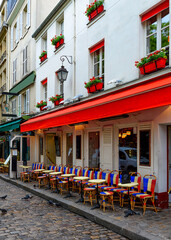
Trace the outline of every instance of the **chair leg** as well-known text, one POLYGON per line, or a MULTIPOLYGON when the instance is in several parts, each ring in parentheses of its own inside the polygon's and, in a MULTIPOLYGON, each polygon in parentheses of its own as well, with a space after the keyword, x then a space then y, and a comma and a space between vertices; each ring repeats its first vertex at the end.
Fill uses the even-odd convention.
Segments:
POLYGON ((147 199, 145 199, 141 202, 143 202, 143 217, 145 215, 146 207, 146 205, 147 199))
POLYGON ((153 197, 151 200, 155 211, 157 214, 157 210, 155 206, 154 199, 153 197))

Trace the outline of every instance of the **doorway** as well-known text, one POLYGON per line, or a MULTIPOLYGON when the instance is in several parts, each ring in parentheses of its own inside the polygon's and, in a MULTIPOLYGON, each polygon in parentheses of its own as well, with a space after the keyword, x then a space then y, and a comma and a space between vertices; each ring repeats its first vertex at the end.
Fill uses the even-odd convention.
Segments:
POLYGON ((100 167, 100 142, 99 138, 100 134, 99 132, 89 132, 89 168, 99 169, 100 167))
POLYGON ((70 166, 70 168, 73 164, 73 134, 71 133, 67 133, 66 136, 66 162, 67 166, 70 166))
MULTIPOLYGON (((168 191, 171 187, 171 126, 169 126, 168 129, 168 191)), ((169 202, 171 205, 171 194, 169 194, 169 202)))
POLYGON ((54 134, 48 134, 46 140, 47 142, 46 147, 47 145, 46 150, 46 155, 50 162, 55 165, 56 163, 56 151, 55 147, 54 134))

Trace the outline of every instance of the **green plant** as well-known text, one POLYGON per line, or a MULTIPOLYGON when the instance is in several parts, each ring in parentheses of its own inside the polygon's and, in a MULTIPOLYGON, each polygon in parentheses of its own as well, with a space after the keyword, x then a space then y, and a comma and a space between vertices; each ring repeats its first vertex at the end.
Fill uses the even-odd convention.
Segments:
POLYGON ((54 35, 56 36, 52 38, 51 41, 52 45, 56 45, 57 43, 58 42, 62 39, 64 39, 64 35, 60 34, 59 36, 54 35))
POLYGON ((95 1, 91 3, 91 4, 87 6, 87 8, 85 12, 85 15, 88 16, 100 6, 103 5, 104 1, 105 0, 95 0, 95 1))
POLYGON ((53 104, 55 101, 59 101, 63 98, 62 97, 61 95, 56 95, 54 98, 53 96, 49 98, 49 101, 52 101, 53 104))
POLYGON ((165 49, 160 49, 162 50, 158 50, 153 53, 149 54, 148 56, 141 59, 141 61, 135 61, 135 65, 138 69, 139 68, 146 64, 147 63, 154 61, 160 58, 164 58, 167 59, 166 53, 165 49))
POLYGON ((39 104, 39 102, 37 102, 36 107, 39 108, 43 106, 46 106, 47 105, 47 101, 45 101, 41 100, 39 104))
POLYGON ((98 83, 102 83, 102 78, 98 78, 92 77, 94 78, 91 78, 89 82, 84 82, 85 86, 85 88, 90 88, 92 86, 97 84, 98 83))
POLYGON ((39 57, 40 59, 45 55, 47 55, 47 51, 43 51, 39 57))

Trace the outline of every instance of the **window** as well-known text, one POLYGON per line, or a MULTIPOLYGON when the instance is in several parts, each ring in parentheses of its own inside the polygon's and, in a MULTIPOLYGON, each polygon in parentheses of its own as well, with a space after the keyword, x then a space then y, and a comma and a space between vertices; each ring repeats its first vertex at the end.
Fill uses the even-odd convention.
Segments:
POLYGON ((64 34, 64 20, 62 20, 62 22, 60 24, 60 32, 63 36, 64 34))
POLYGON ((76 138, 76 159, 81 159, 81 135, 77 135, 76 138))
POLYGON ((43 155, 43 138, 41 137, 39 137, 39 151, 40 155, 43 155))
POLYGON ((18 34, 17 23, 15 23, 13 30, 13 48, 15 48, 17 44, 18 40, 18 34))
POLYGON ((24 112, 24 113, 28 114, 29 112, 29 102, 30 94, 29 89, 27 90, 26 91, 23 95, 24 105, 24 110, 23 108, 24 112))
POLYGON ((27 29, 27 13, 28 15, 27 5, 26 5, 22 13, 23 15, 23 28, 22 26, 23 30, 23 33, 25 33, 27 29))
POLYGON ((12 102, 12 114, 16 115, 16 100, 15 98, 12 102))
POLYGON ((44 101, 47 101, 47 83, 43 85, 44 89, 44 101))
POLYGON ((158 14, 152 17, 148 20, 146 22, 146 50, 147 54, 148 54, 155 51, 156 50, 165 47, 167 50, 169 46, 169 20, 170 16, 169 15, 169 9, 165 9, 165 10, 158 14))
POLYGON ((41 53, 43 51, 47 51, 47 32, 42 38, 42 46, 41 53))
POLYGON ((16 82, 16 78, 17 68, 17 60, 16 58, 13 62, 13 84, 17 83, 16 82))
POLYGON ((25 46, 27 47, 23 49, 23 74, 24 76, 27 72, 27 68, 28 58, 28 46, 25 46))
POLYGON ((23 112, 26 113, 26 93, 24 93, 23 96, 24 105, 23 112))
POLYGON ((104 83, 104 64, 105 60, 104 51, 104 47, 103 47, 97 50, 93 53, 93 73, 94 77, 102 77, 104 83))
POLYGON ((151 149, 150 145, 151 147, 150 141, 151 143, 151 131, 149 130, 141 130, 140 133, 140 165, 145 166, 151 166, 151 149))

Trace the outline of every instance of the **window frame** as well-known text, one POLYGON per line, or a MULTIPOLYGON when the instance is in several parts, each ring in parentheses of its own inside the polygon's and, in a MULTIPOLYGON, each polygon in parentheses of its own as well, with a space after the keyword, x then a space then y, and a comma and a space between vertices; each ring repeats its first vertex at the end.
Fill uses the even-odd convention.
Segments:
POLYGON ((16 99, 15 99, 13 100, 12 101, 12 114, 16 115, 16 99))
POLYGON ((105 66, 104 69, 104 74, 102 71, 102 64, 103 66, 102 62, 104 62, 104 67, 105 65, 105 50, 104 46, 102 47, 101 48, 97 50, 92 53, 93 57, 92 55, 93 61, 93 76, 96 77, 102 77, 103 81, 102 79, 103 83, 105 79, 105 66), (96 66, 99 62, 99 75, 95 75, 95 64, 96 66), (95 52, 96 54, 98 50, 99 52, 99 61, 97 62, 95 62, 95 52), (104 59, 103 56, 103 51, 104 53, 104 59))
MULTIPOLYGON (((169 28, 170 31, 170 24, 162 28, 162 12, 168 9, 169 8, 167 8, 156 15, 151 17, 151 18, 147 19, 144 23, 145 23, 145 49, 146 55, 148 55, 162 48, 166 49, 167 48, 169 47, 169 42, 167 46, 162 47, 162 30, 166 28, 169 28), (154 33, 147 35, 147 33, 148 21, 152 18, 155 17, 156 17, 157 27, 156 33, 154 33), (148 37, 152 36, 153 35, 155 34, 157 35, 156 40, 156 50, 155 50, 151 52, 150 53, 150 48, 148 51, 148 46, 147 41, 148 37)), ((170 11, 169 14, 170 16, 170 11)))
POLYGON ((18 58, 14 59, 13 64, 13 85, 16 83, 17 79, 17 59, 18 58))
POLYGON ((25 75, 28 71, 28 46, 26 46, 23 50, 23 75, 25 75))
POLYGON ((139 166, 147 167, 151 167, 151 153, 152 155, 151 149, 151 145, 152 147, 151 142, 151 129, 140 129, 139 132, 139 166), (147 131, 149 132, 149 165, 143 164, 142 165, 140 161, 141 157, 141 132, 144 132, 147 131))

